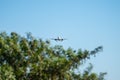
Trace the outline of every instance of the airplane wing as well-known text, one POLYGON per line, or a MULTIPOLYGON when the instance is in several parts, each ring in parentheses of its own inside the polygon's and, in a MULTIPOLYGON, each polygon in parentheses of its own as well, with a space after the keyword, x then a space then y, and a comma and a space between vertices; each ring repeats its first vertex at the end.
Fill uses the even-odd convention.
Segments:
POLYGON ((53 40, 58 41, 58 39, 52 38, 50 39, 53 40))

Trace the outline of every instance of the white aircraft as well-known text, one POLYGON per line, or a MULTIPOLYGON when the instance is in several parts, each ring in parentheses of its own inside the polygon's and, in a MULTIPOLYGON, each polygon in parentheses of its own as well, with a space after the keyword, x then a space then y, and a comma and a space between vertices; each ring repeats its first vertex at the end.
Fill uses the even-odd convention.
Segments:
POLYGON ((59 37, 55 38, 51 38, 53 39, 51 40, 60 41, 66 40, 66 39, 59 37))

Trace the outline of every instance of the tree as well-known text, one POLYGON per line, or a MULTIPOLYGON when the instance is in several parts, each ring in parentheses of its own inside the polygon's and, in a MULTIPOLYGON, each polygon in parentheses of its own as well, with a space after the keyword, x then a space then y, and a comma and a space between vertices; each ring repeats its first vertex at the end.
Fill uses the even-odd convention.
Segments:
POLYGON ((100 75, 91 72, 93 65, 92 67, 92 63, 88 68, 87 67, 83 74, 81 73, 76 73, 75 70, 76 69, 82 65, 88 58, 89 60, 91 56, 95 56, 98 52, 102 50, 102 46, 100 46, 96 48, 92 51, 85 50, 83 51, 80 49, 76 51, 71 48, 66 49, 66 50, 60 45, 50 46, 50 41, 48 40, 44 41, 41 39, 37 39, 32 36, 31 33, 27 33, 27 37, 23 37, 18 34, 14 32, 10 32, 12 33, 9 35, 5 32, 1 32, 0 35, 0 79, 3 80, 104 80, 104 75, 107 73, 100 73, 100 75))

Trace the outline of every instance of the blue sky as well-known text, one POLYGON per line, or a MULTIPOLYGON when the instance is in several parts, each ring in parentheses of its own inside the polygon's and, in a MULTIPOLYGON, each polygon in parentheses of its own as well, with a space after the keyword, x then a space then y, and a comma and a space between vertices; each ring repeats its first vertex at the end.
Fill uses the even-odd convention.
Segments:
POLYGON ((94 71, 98 73, 101 72, 106 72, 108 73, 106 77, 107 80, 120 80, 120 75, 119 71, 120 65, 120 57, 119 59, 120 53, 120 5, 120 1, 118 0, 0 0, 0 31, 5 31, 8 33, 14 31, 22 35, 25 35, 25 32, 32 32, 32 33, 35 37, 44 39, 48 39, 59 36, 69 39, 61 43, 52 41, 51 42, 52 45, 58 44, 62 45, 66 48, 71 47, 77 50, 77 49, 82 48, 83 50, 85 49, 92 50, 98 46, 102 45, 104 48, 103 52, 102 52, 95 57, 96 58, 92 57, 90 61, 94 66, 93 72, 94 71))

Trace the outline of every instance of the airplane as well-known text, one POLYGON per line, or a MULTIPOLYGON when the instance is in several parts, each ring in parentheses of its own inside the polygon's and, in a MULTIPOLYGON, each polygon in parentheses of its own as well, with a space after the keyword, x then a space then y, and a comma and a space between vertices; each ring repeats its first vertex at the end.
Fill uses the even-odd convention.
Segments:
POLYGON ((55 38, 52 38, 52 40, 59 41, 63 42, 61 41, 65 40, 66 40, 66 39, 59 37, 55 38))

